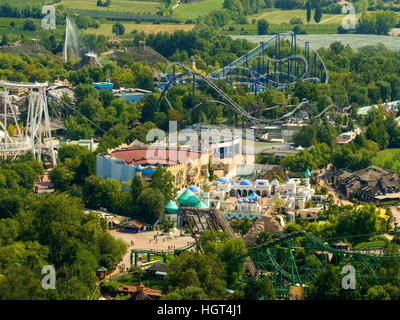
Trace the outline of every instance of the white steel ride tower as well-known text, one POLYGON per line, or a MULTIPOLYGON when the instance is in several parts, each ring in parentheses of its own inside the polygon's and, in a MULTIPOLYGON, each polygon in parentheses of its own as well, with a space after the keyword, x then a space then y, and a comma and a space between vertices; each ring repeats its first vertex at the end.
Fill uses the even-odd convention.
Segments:
POLYGON ((0 130, 2 131, 0 135, 0 155, 3 159, 12 158, 30 151, 41 161, 42 153, 46 153, 50 156, 53 166, 57 164, 51 134, 50 123, 47 100, 46 91, 49 83, 17 83, 6 81, 0 81, 0 86, 3 90, 3 95, 0 108, 0 130), (25 89, 28 93, 27 97, 28 101, 26 125, 23 127, 22 122, 18 117, 18 107, 11 102, 9 95, 10 90, 18 90, 25 89), (48 140, 48 146, 43 142, 44 138, 48 140))

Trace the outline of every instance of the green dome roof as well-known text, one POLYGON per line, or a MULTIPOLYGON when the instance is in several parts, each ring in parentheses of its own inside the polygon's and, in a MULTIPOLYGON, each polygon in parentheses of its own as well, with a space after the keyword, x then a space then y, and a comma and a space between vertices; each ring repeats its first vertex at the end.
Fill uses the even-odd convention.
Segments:
POLYGON ((208 207, 203 201, 199 201, 196 205, 192 206, 195 208, 202 209, 208 209, 208 207))
POLYGON ((308 167, 305 173, 305 176, 306 178, 310 178, 311 175, 309 169, 308 167))
POLYGON ((177 199, 180 205, 184 205, 193 206, 197 204, 200 200, 199 199, 193 192, 188 189, 186 189, 186 191, 180 196, 177 199))
POLYGON ((171 200, 166 204, 165 209, 165 211, 168 213, 173 213, 178 211, 179 209, 179 208, 175 202, 171 200))

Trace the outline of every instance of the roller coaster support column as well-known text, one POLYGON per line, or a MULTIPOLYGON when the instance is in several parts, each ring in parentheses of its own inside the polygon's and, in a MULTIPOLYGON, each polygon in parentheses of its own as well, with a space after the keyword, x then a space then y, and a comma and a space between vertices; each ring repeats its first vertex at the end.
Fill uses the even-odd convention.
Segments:
POLYGON ((133 260, 133 254, 134 256, 135 266, 137 266, 138 262, 138 254, 135 252, 131 251, 130 258, 130 265, 132 268, 133 260))
POLYGON ((192 91, 192 102, 194 102, 195 92, 195 74, 193 74, 193 78, 192 91))
MULTIPOLYGON (((288 60, 288 82, 290 83, 292 82, 291 73, 292 61, 290 57, 288 60)), ((292 33, 291 36, 291 58, 293 55, 293 51, 294 37, 294 33, 292 33)))
MULTIPOLYGON (((173 64, 173 78, 175 79, 175 69, 175 64, 173 64)), ((176 84, 176 80, 175 80, 174 81, 174 87, 176 84)))
POLYGON ((315 69, 317 68, 316 65, 317 56, 315 52, 314 53, 312 67, 312 76, 315 77, 316 75, 317 70, 315 69))
POLYGON ((280 55, 281 52, 280 47, 280 34, 278 34, 278 51, 279 67, 279 83, 282 84, 283 82, 282 75, 283 77, 282 70, 282 63, 280 55))
POLYGON ((319 75, 322 80, 323 65, 321 61, 320 64, 320 68, 319 75))
MULTIPOLYGON (((298 64, 297 59, 295 59, 295 78, 297 82, 299 78, 299 62, 298 64)), ((297 54, 297 43, 296 34, 294 34, 294 56, 298 55, 297 54)))
POLYGON ((292 252, 293 250, 291 247, 291 242, 289 239, 288 244, 289 258, 291 266, 292 272, 292 285, 294 285, 297 283, 296 279, 296 275, 298 280, 301 286, 301 283, 302 285, 299 273, 297 268, 295 259, 292 252))
POLYGON ((262 72, 260 73, 264 74, 265 72, 265 67, 264 52, 264 42, 259 43, 261 44, 261 48, 262 62, 262 72))
POLYGON ((304 72, 306 76, 306 78, 308 77, 309 69, 310 69, 309 64, 310 63, 309 56, 309 41, 306 41, 305 44, 305 58, 307 65, 307 70, 306 67, 306 63, 304 67, 304 72))
POLYGON ((276 33, 275 40, 275 48, 274 65, 274 78, 273 80, 276 87, 276 67, 277 55, 278 45, 279 47, 278 41, 279 35, 280 34, 276 33))

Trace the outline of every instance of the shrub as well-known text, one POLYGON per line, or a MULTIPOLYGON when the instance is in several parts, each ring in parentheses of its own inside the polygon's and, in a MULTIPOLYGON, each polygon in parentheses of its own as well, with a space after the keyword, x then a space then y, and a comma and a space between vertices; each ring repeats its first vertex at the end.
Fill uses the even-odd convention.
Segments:
POLYGON ((292 18, 290 21, 290 24, 294 25, 298 25, 303 24, 303 22, 301 18, 295 17, 296 18, 292 18))

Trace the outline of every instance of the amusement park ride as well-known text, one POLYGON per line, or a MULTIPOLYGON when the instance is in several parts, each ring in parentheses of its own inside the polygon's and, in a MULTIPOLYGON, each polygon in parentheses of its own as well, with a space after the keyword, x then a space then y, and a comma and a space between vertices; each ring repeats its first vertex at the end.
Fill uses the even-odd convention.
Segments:
MULTIPOLYGON (((257 126, 273 123, 284 122, 302 108, 307 108, 310 104, 306 99, 297 105, 278 106, 288 108, 289 112, 276 119, 265 119, 255 116, 247 111, 222 90, 218 86, 215 82, 222 80, 233 86, 238 85, 249 88, 252 93, 256 94, 271 86, 277 90, 292 86, 298 81, 305 81, 327 83, 329 79, 326 67, 319 55, 310 45, 308 41, 302 42, 293 32, 281 34, 277 34, 269 40, 262 42, 256 47, 231 63, 207 76, 195 71, 184 65, 176 62, 169 65, 173 71, 172 75, 167 75, 167 81, 162 85, 163 89, 157 104, 164 98, 172 109, 167 97, 168 90, 178 82, 193 82, 193 96, 196 84, 202 82, 214 90, 220 99, 206 100, 197 104, 192 110, 199 108, 206 103, 220 104, 229 108, 246 120, 257 126), (176 73, 178 67, 182 72, 176 73)), ((3 103, 0 121, 0 128, 3 132, 0 142, 0 156, 4 159, 12 157, 32 151, 38 159, 42 159, 42 154, 50 157, 52 164, 56 164, 55 152, 52 144, 48 103, 48 98, 51 102, 52 110, 56 113, 58 106, 69 112, 79 113, 77 109, 51 94, 46 83, 17 83, 1 81, 0 86, 3 90, 3 103), (21 119, 18 119, 18 108, 9 100, 9 91, 23 89, 28 91, 28 112, 25 126, 21 126, 21 119), (45 138, 48 142, 47 146, 44 142, 45 138), (12 127, 14 132, 9 132, 12 127)), ((335 105, 330 105, 321 112, 317 117, 331 109, 337 109, 335 105)), ((99 130, 104 131, 92 121, 86 118, 86 120, 99 130)), ((271 110, 278 107, 273 107, 264 111, 271 110)))
MULTIPOLYGON (((387 254, 383 253, 384 244, 368 244, 356 250, 352 250, 327 243, 334 239, 328 239, 322 240, 304 231, 296 231, 290 233, 276 232, 269 234, 269 240, 261 245, 250 247, 245 255, 235 258, 232 262, 244 262, 248 276, 255 277, 268 276, 272 282, 278 299, 289 299, 291 287, 307 287, 315 278, 316 274, 326 269, 328 263, 333 262, 341 268, 347 265, 353 266, 356 270, 356 283, 359 288, 382 284, 395 280, 400 266, 400 254, 387 254), (305 257, 314 254, 320 264, 319 268, 307 264, 305 257)), ((187 224, 192 232, 192 236, 196 239, 197 247, 201 250, 198 240, 199 235, 205 230, 224 231, 233 238, 237 237, 224 216, 216 209, 203 210, 192 208, 184 208, 182 213, 187 224)), ((347 236, 351 238, 355 236, 347 236)))
MULTIPOLYGON (((167 65, 167 70, 172 70, 172 74, 167 74, 165 80, 161 85, 162 92, 157 104, 161 103, 162 99, 166 100, 170 108, 172 107, 167 97, 167 91, 178 83, 192 82, 194 95, 196 84, 203 83, 214 90, 221 99, 204 100, 193 107, 192 111, 207 103, 219 104, 227 107, 257 126, 286 121, 299 110, 310 106, 309 101, 305 100, 298 105, 284 105, 270 108, 263 111, 271 110, 280 107, 286 107, 292 110, 277 119, 264 119, 256 117, 247 111, 219 88, 215 82, 221 80, 232 86, 240 86, 244 88, 248 88, 250 93, 258 94, 271 86, 275 90, 283 90, 288 87, 294 86, 298 81, 304 81, 318 83, 328 83, 329 79, 328 72, 323 61, 316 51, 311 47, 309 41, 304 42, 292 32, 279 34, 261 43, 258 46, 224 67, 207 76, 196 71, 179 62, 174 62, 167 65)), ((332 109, 339 109, 334 105, 328 105, 317 117, 332 109)))
POLYGON ((324 63, 318 54, 310 45, 309 41, 304 42, 297 37, 295 33, 289 32, 290 33, 277 34, 269 40, 262 42, 255 48, 245 54, 223 68, 212 73, 211 77, 215 79, 226 79, 227 83, 247 83, 251 85, 252 92, 256 93, 262 89, 266 89, 271 83, 277 90, 295 84, 298 80, 325 83, 329 82, 328 73, 324 63), (290 38, 290 50, 283 45, 283 40, 290 38), (299 41, 304 47, 298 45, 299 41))
POLYGON ((46 90, 49 84, 45 83, 17 83, 5 81, 0 81, 0 86, 3 90, 0 118, 0 126, 2 133, 0 141, 0 155, 2 159, 12 158, 30 151, 41 161, 42 154, 47 154, 50 158, 53 165, 56 166, 56 157, 52 142, 49 113, 48 110, 46 90), (9 97, 10 90, 17 90, 19 89, 26 90, 28 94, 27 98, 28 102, 26 123, 24 127, 18 117, 18 109, 16 105, 12 103, 9 97), (50 146, 48 146, 43 142, 47 138, 50 146))

